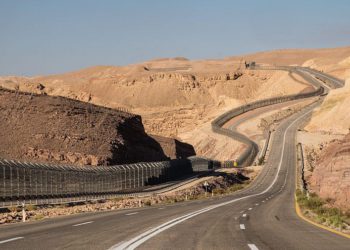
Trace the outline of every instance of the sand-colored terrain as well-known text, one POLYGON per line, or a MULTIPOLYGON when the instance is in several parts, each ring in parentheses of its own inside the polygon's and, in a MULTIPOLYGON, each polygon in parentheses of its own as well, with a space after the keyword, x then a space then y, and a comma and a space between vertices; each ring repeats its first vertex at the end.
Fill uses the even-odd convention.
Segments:
POLYGON ((170 158, 187 157, 194 154, 193 147, 173 139, 156 136, 150 136, 145 133, 140 116, 127 113, 61 97, 54 97, 43 95, 33 95, 0 89, 0 136, 1 140, 0 151, 0 158, 39 162, 62 163, 81 165, 107 165, 129 163, 145 161, 162 161, 170 158))
POLYGON ((306 130, 313 132, 321 132, 331 134, 339 134, 346 135, 350 130, 350 78, 346 82, 344 87, 330 91, 329 95, 325 99, 321 106, 314 112, 311 120, 307 126, 306 125, 306 130))
POLYGON ((307 160, 311 161, 312 167, 310 176, 308 177, 309 189, 311 192, 315 192, 321 197, 328 201, 332 204, 345 210, 350 210, 350 169, 349 165, 350 161, 350 134, 342 139, 330 141, 325 148, 320 147, 317 152, 313 151, 315 157, 307 160))
POLYGON ((194 146, 197 154, 221 160, 232 158, 232 148, 237 146, 235 142, 229 139, 211 132, 210 121, 223 112, 239 105, 259 99, 302 92, 308 90, 308 85, 296 76, 286 72, 245 70, 243 60, 220 60, 190 61, 183 58, 173 58, 171 59, 160 59, 133 65, 121 67, 109 66, 99 66, 59 75, 43 76, 30 78, 16 77, 1 77, 0 86, 8 88, 56 96, 63 96, 112 108, 122 108, 142 116, 144 126, 147 133, 169 137, 178 138, 194 146))
POLYGON ((350 80, 346 80, 345 87, 331 91, 322 104, 313 114, 312 118, 305 128, 307 132, 307 136, 304 135, 302 140, 305 146, 305 150, 307 162, 306 167, 306 179, 312 192, 315 192, 323 198, 329 200, 334 205, 344 209, 350 209, 350 157, 349 145, 350 139, 349 135, 350 127, 350 117, 349 113, 350 103, 350 80))
POLYGON ((268 51, 245 55, 238 57, 230 57, 226 60, 234 60, 238 58, 243 58, 246 60, 255 61, 260 63, 280 65, 301 65, 317 69, 326 72, 344 79, 345 78, 350 77, 350 47, 342 47, 338 48, 312 49, 288 49, 268 51))
MULTIPOLYGON (((317 69, 343 79, 350 77, 350 47, 329 49, 294 49, 270 51, 226 58, 222 60, 211 60, 191 61, 185 58, 164 58, 127 66, 98 66, 58 75, 32 77, 0 76, 0 86, 11 89, 45 94, 49 96, 61 96, 112 108, 119 108, 141 115, 146 132, 160 136, 177 138, 193 145, 197 154, 219 160, 232 159, 243 148, 237 142, 212 132, 210 125, 211 120, 227 110, 252 101, 270 97, 297 93, 309 90, 309 85, 297 75, 279 71, 244 70, 244 61, 254 61, 265 64, 276 65, 301 65, 317 69)), ((308 152, 315 152, 314 169, 310 174, 308 179, 313 190, 321 195, 338 195, 317 187, 327 186, 328 190, 334 190, 345 180, 335 166, 349 166, 350 160, 343 155, 331 157, 324 155, 319 148, 326 149, 330 147, 329 152, 345 152, 341 146, 332 146, 330 141, 337 139, 340 144, 346 147, 348 138, 342 139, 350 130, 350 82, 343 88, 331 91, 320 108, 315 111, 303 134, 303 144, 308 148, 308 152)), ((238 129, 259 139, 260 132, 256 133, 255 130, 258 119, 242 125, 238 129)), ((178 155, 173 149, 179 142, 174 140, 162 148, 166 155, 178 155)), ((103 125, 106 119, 97 114, 95 123, 103 125)), ((2 105, 6 108, 19 105, 9 100, 2 105)), ((38 128, 15 124, 17 128, 36 129, 38 128)), ((95 159, 81 158, 80 162, 101 161, 95 159)), ((102 162, 112 157, 112 155, 101 155, 102 162)), ((94 155, 92 149, 85 149, 85 154, 94 155)), ((9 120, 13 119, 7 111, 3 114, 9 120)), ((167 141, 159 136, 155 141, 167 141)), ((4 129, 2 136, 11 131, 4 129)), ((18 149, 26 146, 18 144, 18 149)), ((63 110, 55 110, 60 114, 63 110)), ((18 111, 18 116, 24 116, 18 111)), ((45 111, 47 107, 40 107, 45 111)), ((64 124, 75 127, 66 122, 64 124)), ((337 204, 344 204, 340 200, 337 204)), ((271 113, 270 118, 275 116, 271 113)), ((107 142, 111 139, 106 137, 107 142)))
MULTIPOLYGON (((302 142, 305 148, 306 166, 306 178, 311 192, 315 192, 323 198, 329 200, 330 204, 346 210, 350 208, 350 156, 349 152, 350 108, 350 80, 346 80, 345 87, 331 91, 320 107, 313 112, 312 117, 306 126, 304 131, 298 136, 298 140, 302 142)), ((300 65, 317 69, 342 79, 346 79, 350 77, 350 47, 342 48, 302 50, 283 50, 263 52, 249 55, 244 57, 245 59, 268 64, 285 65, 300 65)))

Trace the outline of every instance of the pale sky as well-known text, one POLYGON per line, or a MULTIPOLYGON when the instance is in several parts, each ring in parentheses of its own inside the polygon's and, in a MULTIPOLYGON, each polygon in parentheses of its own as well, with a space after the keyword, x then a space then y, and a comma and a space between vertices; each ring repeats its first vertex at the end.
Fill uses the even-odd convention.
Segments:
POLYGON ((192 59, 218 58, 267 50, 287 48, 317 48, 346 46, 350 45, 350 1, 296 0, 291 1, 275 0, 216 0, 127 0, 123 1, 113 0, 0 0, 0 75, 38 75, 60 73, 97 65, 124 65, 156 58, 182 56, 192 59))

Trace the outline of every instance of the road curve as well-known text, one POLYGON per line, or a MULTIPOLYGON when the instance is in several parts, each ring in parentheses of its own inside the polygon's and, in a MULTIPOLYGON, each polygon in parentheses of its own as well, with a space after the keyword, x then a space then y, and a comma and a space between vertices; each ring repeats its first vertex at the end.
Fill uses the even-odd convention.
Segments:
POLYGON ((289 117, 280 124, 272 138, 270 155, 261 173, 249 187, 226 197, 180 203, 174 205, 153 207, 107 212, 94 213, 63 217, 39 222, 4 226, 0 228, 0 249, 9 249, 132 249, 136 248, 143 249, 328 249, 349 249, 350 240, 312 225, 298 218, 294 209, 295 171, 295 137, 296 131, 310 116, 312 110, 321 103, 321 100, 289 117))

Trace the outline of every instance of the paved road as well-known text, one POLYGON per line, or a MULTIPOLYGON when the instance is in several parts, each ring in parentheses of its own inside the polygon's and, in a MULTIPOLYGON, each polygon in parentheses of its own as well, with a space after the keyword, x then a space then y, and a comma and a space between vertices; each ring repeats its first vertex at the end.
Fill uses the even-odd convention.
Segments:
POLYGON ((0 249, 107 249, 112 247, 116 249, 130 248, 151 249, 328 249, 349 249, 350 240, 314 226, 299 219, 294 210, 295 166, 295 134, 298 127, 307 120, 312 110, 320 103, 316 103, 293 115, 281 123, 276 131, 271 143, 271 152, 265 167, 255 181, 248 188, 226 197, 208 200, 184 202, 169 206, 164 206, 75 215, 38 222, 4 226, 0 228, 0 249))

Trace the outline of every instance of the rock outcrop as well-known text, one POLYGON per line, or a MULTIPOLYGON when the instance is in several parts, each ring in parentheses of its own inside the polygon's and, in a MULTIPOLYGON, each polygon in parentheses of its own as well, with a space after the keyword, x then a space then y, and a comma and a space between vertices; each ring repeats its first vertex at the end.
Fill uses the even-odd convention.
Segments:
POLYGON ((0 89, 0 115, 1 119, 0 128, 0 158, 12 159, 41 162, 62 163, 81 165, 107 165, 140 162, 145 161, 162 161, 170 158, 185 157, 195 154, 193 147, 169 138, 152 137, 146 134, 140 116, 91 104, 60 97, 53 97, 45 95, 37 95, 0 89))
POLYGON ((316 192, 319 196, 339 207, 345 210, 350 208, 350 137, 350 133, 344 139, 331 142, 318 156, 312 175, 309 181, 309 187, 312 192, 316 192))

